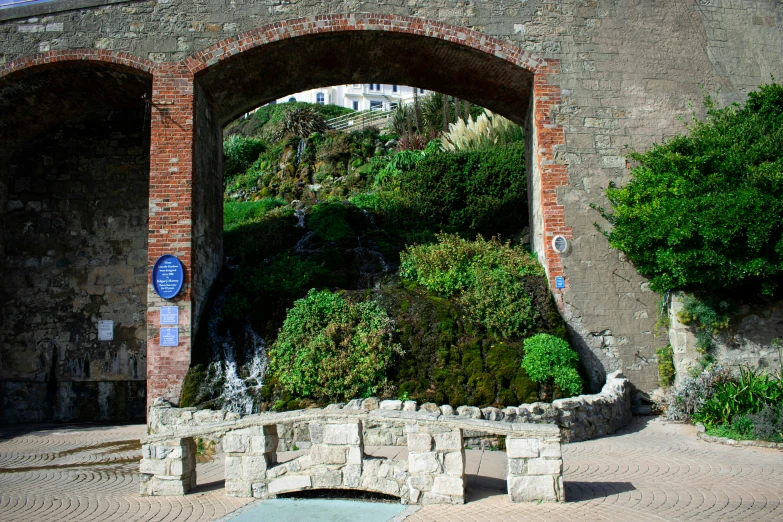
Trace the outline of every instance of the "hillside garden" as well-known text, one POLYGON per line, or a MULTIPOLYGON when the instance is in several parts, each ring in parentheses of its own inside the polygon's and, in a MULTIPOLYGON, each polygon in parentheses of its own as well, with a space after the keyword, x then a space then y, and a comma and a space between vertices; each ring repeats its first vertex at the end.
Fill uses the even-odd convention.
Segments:
POLYGON ((465 103, 435 93, 397 111, 388 130, 369 128, 341 132, 328 129, 324 121, 344 111, 340 107, 294 103, 267 106, 226 128, 224 172, 224 234, 226 262, 195 346, 194 364, 183 387, 181 405, 253 411, 294 409, 370 396, 457 405, 504 406, 574 395, 583 392, 582 367, 576 352, 568 345, 564 324, 555 307, 544 272, 526 245, 528 219, 523 134, 520 128, 506 119, 465 103))

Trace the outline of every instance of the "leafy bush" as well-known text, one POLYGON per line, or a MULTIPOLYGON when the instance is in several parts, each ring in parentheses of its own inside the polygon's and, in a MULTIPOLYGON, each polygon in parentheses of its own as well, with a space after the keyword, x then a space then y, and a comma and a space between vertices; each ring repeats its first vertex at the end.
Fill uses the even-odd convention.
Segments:
POLYGON ((701 300, 696 297, 691 295, 687 295, 682 299, 683 308, 678 314, 678 319, 682 324, 687 325, 693 323, 698 327, 704 328, 714 334, 720 333, 719 331, 728 327, 729 321, 728 311, 729 305, 726 301, 719 301, 714 298, 709 298, 705 300, 701 300))
POLYGON ((438 243, 409 246, 401 255, 400 275, 432 291, 446 297, 459 294, 459 299, 468 311, 468 320, 481 325, 489 332, 504 337, 522 335, 535 324, 536 313, 532 306, 532 300, 525 290, 522 278, 529 276, 540 276, 543 272, 535 257, 520 247, 501 243, 496 237, 488 241, 480 236, 472 243, 455 235, 441 234, 436 236, 438 243))
POLYGON ((552 382, 563 392, 568 396, 573 396, 581 393, 583 384, 578 372, 579 356, 569 345, 567 341, 548 334, 538 334, 523 341, 525 354, 522 363, 522 367, 530 378, 535 382, 541 384, 552 382))
POLYGON ((611 185, 607 192, 612 212, 598 209, 613 227, 604 233, 612 246, 624 252, 642 274, 650 277, 651 288, 656 291, 671 289, 716 289, 749 288, 771 294, 783 273, 783 112, 783 85, 770 84, 750 93, 745 106, 716 107, 710 96, 706 98, 707 117, 705 122, 694 121, 686 127, 690 134, 677 136, 645 153, 629 154, 641 164, 632 170, 632 179, 623 189, 611 185))
POLYGON ((730 369, 717 365, 711 365, 696 376, 686 376, 678 386, 670 390, 666 397, 666 417, 671 420, 684 421, 690 420, 692 415, 696 413, 705 401, 710 399, 714 393, 716 386, 720 383, 727 382, 732 378, 730 369))
POLYGON ((767 373, 748 367, 740 367, 738 373, 731 379, 717 383, 711 396, 705 400, 691 416, 695 421, 704 423, 708 427, 730 423, 737 416, 760 413, 767 405, 778 405, 783 404, 783 383, 780 378, 776 378, 767 373))
POLYGON ((258 158, 260 154, 266 150, 266 146, 264 142, 255 138, 248 138, 237 135, 232 135, 223 143, 224 157, 224 179, 229 180, 236 176, 244 173, 258 158))
POLYGON ((756 439, 779 442, 783 442, 783 404, 766 404, 761 411, 755 414, 748 415, 747 418, 753 426, 753 434, 756 439))
POLYGON ((657 350, 656 350, 658 369, 659 381, 659 385, 664 388, 670 387, 674 381, 675 375, 675 370, 673 358, 673 350, 670 344, 657 350))
POLYGON ((336 241, 354 235, 353 231, 347 221, 348 211, 346 207, 342 203, 336 202, 327 202, 316 205, 312 210, 308 218, 308 224, 309 228, 325 241, 336 241))
POLYGON ((278 337, 270 351, 270 371, 276 374, 281 384, 287 391, 306 397, 329 400, 342 400, 369 396, 377 393, 386 382, 386 373, 400 347, 392 342, 394 326, 384 310, 374 302, 350 303, 338 295, 312 289, 306 297, 295 302, 293 308, 289 311, 278 337))
POLYGON ((470 152, 428 154, 411 169, 398 175, 395 189, 404 197, 409 199, 419 218, 431 226, 449 227, 456 230, 489 234, 506 233, 519 230, 527 220, 527 185, 525 171, 524 149, 521 145, 484 151, 470 152))

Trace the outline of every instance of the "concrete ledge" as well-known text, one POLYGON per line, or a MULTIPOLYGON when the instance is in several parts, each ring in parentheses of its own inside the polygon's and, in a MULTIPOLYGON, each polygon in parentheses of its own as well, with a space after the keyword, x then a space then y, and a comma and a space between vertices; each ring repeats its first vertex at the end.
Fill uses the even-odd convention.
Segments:
POLYGON ((31 4, 24 4, 0 9, 0 22, 5 21, 20 19, 76 10, 85 8, 98 7, 112 4, 127 3, 140 0, 53 0, 48 2, 31 4))

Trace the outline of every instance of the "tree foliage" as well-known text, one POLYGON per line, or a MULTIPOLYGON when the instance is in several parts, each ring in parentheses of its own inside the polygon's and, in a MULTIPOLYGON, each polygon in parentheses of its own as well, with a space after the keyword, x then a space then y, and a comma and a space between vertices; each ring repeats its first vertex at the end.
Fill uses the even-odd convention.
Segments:
POLYGON ((703 122, 694 120, 687 128, 688 134, 675 137, 645 153, 630 154, 640 165, 632 170, 632 180, 622 188, 612 186, 606 191, 612 210, 598 209, 612 226, 605 234, 612 246, 624 252, 642 274, 650 277, 652 290, 661 291, 672 289, 705 290, 744 288, 759 288, 764 293, 772 293, 783 272, 783 117, 783 85, 770 84, 750 93, 744 108, 737 104, 719 109, 710 96, 706 98, 707 119, 703 122))

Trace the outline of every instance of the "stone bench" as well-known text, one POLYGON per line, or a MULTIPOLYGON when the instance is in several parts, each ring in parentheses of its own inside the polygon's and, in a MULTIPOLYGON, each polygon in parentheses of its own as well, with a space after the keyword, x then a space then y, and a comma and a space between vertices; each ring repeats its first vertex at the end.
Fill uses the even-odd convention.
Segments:
POLYGON ((226 495, 240 497, 271 498, 281 494, 316 489, 350 489, 376 492, 397 497, 405 504, 462 504, 465 498, 465 456, 463 431, 480 431, 505 437, 508 457, 507 478, 509 497, 512 502, 564 502, 560 430, 556 425, 504 422, 451 416, 447 417, 426 412, 375 410, 314 410, 281 414, 258 414, 180 434, 148 437, 143 443, 141 495, 183 495, 195 485, 196 470, 194 437, 221 438, 225 461, 226 495), (377 424, 380 418, 392 428, 403 427, 407 441, 408 461, 393 461, 364 454, 364 422, 377 424), (278 463, 278 424, 283 421, 307 423, 311 444, 308 454, 284 463, 278 463))

